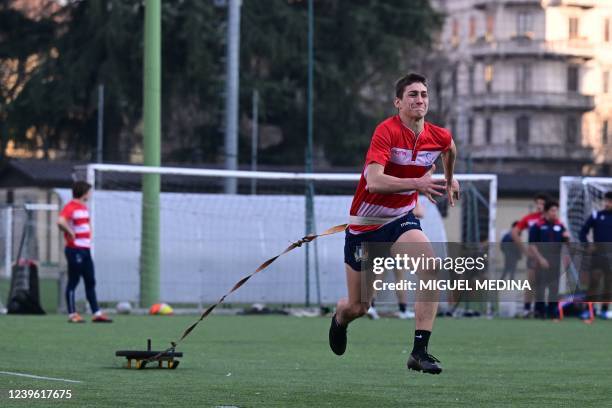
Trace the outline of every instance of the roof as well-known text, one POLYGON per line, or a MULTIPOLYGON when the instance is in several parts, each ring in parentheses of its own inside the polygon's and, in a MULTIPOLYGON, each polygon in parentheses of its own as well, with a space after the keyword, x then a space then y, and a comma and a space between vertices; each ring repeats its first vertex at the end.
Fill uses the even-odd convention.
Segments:
POLYGON ((70 187, 73 181, 72 175, 74 166, 83 163, 77 162, 52 161, 29 159, 11 159, 3 165, 0 171, 0 188, 4 188, 11 187, 15 188, 20 187, 46 187, 50 188, 65 187, 70 187))
POLYGON ((498 196, 503 197, 532 197, 538 193, 545 193, 554 196, 558 196, 560 179, 561 175, 555 174, 498 174, 498 196))
MULTIPOLYGON (((47 188, 65 188, 70 187, 73 181, 73 170, 75 166, 84 165, 84 162, 37 160, 33 159, 10 159, 0 170, 0 188, 34 187, 47 188)), ((532 174, 526 175, 504 174, 498 174, 498 196, 503 197, 530 197, 539 192, 547 193, 553 195, 559 195, 559 175, 553 174, 532 174)), ((274 166, 264 165, 257 168, 261 171, 285 171, 298 172, 303 171, 303 166, 274 166)), ((334 173, 336 172, 357 173, 361 170, 357 168, 327 168, 316 170, 334 173)), ((140 184, 140 178, 133 175, 124 175, 121 179, 125 182, 133 181, 140 184)), ((203 164, 192 167, 205 168, 223 168, 218 164, 203 164)), ((172 182, 179 184, 190 183, 180 177, 172 182)), ((249 166, 239 166, 244 170, 249 170, 249 166)), ((267 183, 257 183, 262 187, 267 183)))

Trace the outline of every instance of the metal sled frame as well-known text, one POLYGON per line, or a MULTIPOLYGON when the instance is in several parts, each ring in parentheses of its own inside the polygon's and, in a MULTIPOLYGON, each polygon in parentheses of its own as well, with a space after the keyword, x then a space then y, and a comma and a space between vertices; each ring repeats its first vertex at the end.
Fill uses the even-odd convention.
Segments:
POLYGON ((176 369, 181 361, 176 360, 176 358, 184 356, 182 352, 164 352, 151 350, 151 340, 147 339, 147 350, 122 350, 116 351, 115 355, 119 357, 125 357, 127 360, 127 364, 126 368, 132 368, 132 360, 135 360, 135 368, 140 369, 144 369, 148 364, 157 362, 157 368, 161 368, 176 369), (150 358, 160 355, 154 360, 149 360, 150 358), (163 362, 167 362, 164 368, 163 362))

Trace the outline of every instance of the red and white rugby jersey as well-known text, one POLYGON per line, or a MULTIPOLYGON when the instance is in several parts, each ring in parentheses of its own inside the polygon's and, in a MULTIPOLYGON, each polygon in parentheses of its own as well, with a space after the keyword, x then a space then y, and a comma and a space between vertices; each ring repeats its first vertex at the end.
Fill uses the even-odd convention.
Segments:
MULTIPOLYGON (((350 215, 368 217, 395 217, 414 209, 419 194, 415 190, 402 193, 391 194, 369 193, 365 177, 367 166, 372 163, 378 163, 384 166, 384 174, 400 178, 418 178, 423 176, 430 168, 442 152, 446 151, 451 147, 452 137, 448 130, 425 121, 423 132, 417 138, 413 131, 404 125, 397 114, 380 123, 375 130, 366 157, 364 168, 350 210, 350 215)), ((381 225, 349 225, 350 232, 357 233, 378 229, 381 225)))
POLYGON ((61 211, 60 216, 65 218, 72 229, 75 233, 75 238, 73 241, 67 233, 64 233, 64 237, 66 241, 66 246, 72 248, 91 248, 91 232, 89 214, 87 206, 76 200, 72 200, 61 211))
POLYGON ((518 228, 519 232, 519 233, 526 229, 530 228, 532 226, 542 218, 542 213, 538 212, 534 212, 525 216, 517 223, 516 227, 518 228))

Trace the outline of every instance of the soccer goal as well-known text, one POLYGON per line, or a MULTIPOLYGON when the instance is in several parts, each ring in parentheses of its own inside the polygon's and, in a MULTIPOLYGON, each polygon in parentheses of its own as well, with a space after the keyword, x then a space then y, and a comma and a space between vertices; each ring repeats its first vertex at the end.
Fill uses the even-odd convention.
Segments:
POLYGON ((560 182, 560 213, 562 221, 568 226, 572 242, 579 242, 579 233, 587 218, 594 212, 603 209, 603 198, 606 192, 612 191, 612 178, 594 177, 561 177, 560 182))
MULTIPOLYGON (((79 178, 88 180, 95 188, 90 208, 92 222, 98 294, 101 301, 139 301, 142 212, 142 175, 155 174, 160 176, 159 216, 160 220, 160 300, 181 304, 202 305, 216 300, 239 279, 252 271, 264 261, 304 236, 309 222, 317 233, 347 221, 352 197, 359 179, 359 174, 259 172, 119 165, 93 164, 77 171, 79 178), (238 194, 224 194, 224 186, 229 178, 237 178, 238 194), (307 189, 310 185, 314 191, 310 207, 307 189)), ((343 260, 344 235, 340 234, 325 237, 280 258, 265 271, 231 296, 230 303, 330 304, 346 293, 343 260)), ((497 180, 495 175, 456 175, 463 187, 463 196, 460 205, 452 209, 434 205, 421 198, 425 211, 423 228, 432 241, 441 242, 466 239, 495 242, 495 207, 497 196, 497 180)))

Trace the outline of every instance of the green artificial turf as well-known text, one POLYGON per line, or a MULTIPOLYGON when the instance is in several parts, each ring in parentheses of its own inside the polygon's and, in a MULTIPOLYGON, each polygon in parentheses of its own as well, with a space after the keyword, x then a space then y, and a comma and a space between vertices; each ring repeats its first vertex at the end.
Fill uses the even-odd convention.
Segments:
POLYGON ((113 355, 117 349, 146 349, 146 338, 152 338, 154 349, 166 347, 195 317, 118 316, 113 324, 67 324, 63 315, 38 316, 0 316, 0 370, 83 381, 77 384, 0 374, 0 407, 61 406, 96 407, 149 407, 153 406, 194 407, 234 406, 243 407, 424 407, 469 406, 600 407, 612 404, 612 321, 600 321, 587 325, 575 319, 567 319, 559 323, 531 320, 439 319, 430 342, 430 352, 443 362, 444 372, 437 376, 406 371, 414 322, 391 319, 372 321, 361 319, 350 326, 348 352, 342 357, 333 356, 327 345, 328 318, 300 318, 280 316, 213 316, 203 322, 177 349, 185 353, 178 370, 124 369, 125 361, 113 355), (9 400, 9 389, 71 389, 71 400, 9 400))

